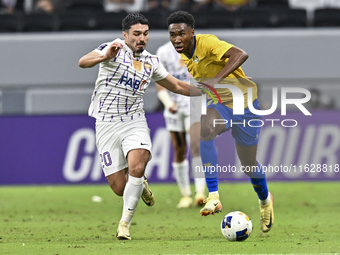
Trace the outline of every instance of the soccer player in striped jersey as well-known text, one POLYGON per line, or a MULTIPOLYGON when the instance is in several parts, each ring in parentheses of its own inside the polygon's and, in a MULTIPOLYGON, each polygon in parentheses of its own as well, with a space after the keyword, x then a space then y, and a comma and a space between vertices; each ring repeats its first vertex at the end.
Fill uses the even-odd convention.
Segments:
POLYGON ((88 114, 96 119, 96 146, 101 157, 103 171, 113 192, 123 197, 123 213, 117 231, 117 238, 121 240, 131 240, 129 228, 133 216, 140 198, 150 207, 154 204, 154 196, 150 190, 144 174, 146 165, 151 158, 151 141, 143 107, 143 96, 152 79, 171 91, 188 96, 202 94, 201 90, 191 86, 187 83, 178 80, 168 73, 160 62, 158 57, 149 53, 145 49, 149 35, 149 22, 142 14, 134 13, 126 16, 122 22, 124 40, 118 39, 102 44, 96 49, 80 58, 79 66, 83 68, 91 68, 99 63, 99 70, 88 114))
MULTIPOLYGON (((242 166, 252 170, 246 173, 250 178, 250 180, 259 199, 262 231, 267 232, 272 228, 274 221, 273 201, 271 193, 268 190, 265 175, 260 164, 256 161, 256 154, 260 131, 260 126, 239 125, 244 121, 246 124, 251 119, 260 122, 262 117, 251 112, 248 107, 247 87, 252 87, 253 91, 252 104, 255 109, 259 109, 259 104, 257 98, 257 86, 245 76, 241 66, 248 57, 247 53, 241 49, 224 41, 219 40, 216 36, 208 34, 201 34, 195 35, 194 25, 195 21, 192 15, 183 11, 171 13, 167 20, 170 40, 177 52, 179 52, 193 78, 197 80, 204 79, 206 89, 213 88, 217 84, 221 83, 233 85, 237 87, 243 92, 244 99, 244 115, 236 115, 233 111, 233 96, 229 89, 221 88, 217 89, 215 96, 219 96, 219 103, 215 100, 211 98, 207 101, 207 115, 202 115, 201 122, 201 131, 200 152, 203 165, 209 169, 218 169, 218 159, 214 140, 216 136, 231 129, 235 140, 236 150, 242 166), (215 119, 223 119, 229 122, 218 125, 214 125, 215 119), (231 125, 232 122, 239 124, 231 125), (216 104, 211 102, 216 101, 216 104)), ((205 171, 206 179, 209 192, 209 196, 200 212, 204 216, 222 211, 222 205, 219 198, 218 187, 218 175, 217 171, 205 171)))
MULTIPOLYGON (((201 166, 201 160, 199 152, 200 112, 192 111, 196 114, 190 114, 190 108, 194 108, 200 105, 200 98, 191 98, 168 91, 160 85, 156 84, 158 92, 158 96, 164 106, 164 116, 166 124, 166 128, 169 130, 174 150, 174 156, 172 165, 176 180, 182 196, 176 208, 186 208, 190 207, 194 204, 201 205, 206 197, 204 193, 206 185, 205 181, 204 174, 195 173, 195 166, 201 166), (189 134, 191 158, 191 167, 195 184, 195 200, 191 196, 189 163, 186 157, 187 147, 186 134, 189 134)), ((188 72, 184 62, 169 41, 158 48, 156 54, 167 71, 177 79, 190 83, 191 76, 188 72)))

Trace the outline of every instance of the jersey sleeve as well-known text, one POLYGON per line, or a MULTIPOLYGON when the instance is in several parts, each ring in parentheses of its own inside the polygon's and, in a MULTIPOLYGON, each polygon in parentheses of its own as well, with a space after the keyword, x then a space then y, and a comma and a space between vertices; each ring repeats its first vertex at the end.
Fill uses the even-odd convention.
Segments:
POLYGON ((169 74, 159 59, 159 57, 157 57, 158 61, 156 65, 155 63, 155 67, 152 78, 154 81, 158 81, 164 79, 169 74))
POLYGON ((122 42, 121 41, 120 39, 115 39, 115 40, 111 42, 107 42, 102 44, 92 51, 95 52, 96 52, 102 55, 104 55, 107 51, 110 45, 114 42, 118 41, 122 42))
POLYGON ((235 46, 224 41, 219 40, 216 36, 212 35, 211 35, 205 39, 208 40, 207 46, 208 44, 211 48, 211 51, 213 55, 214 55, 220 60, 221 60, 223 56, 230 48, 234 47, 235 46))
POLYGON ((104 55, 107 51, 109 47, 109 45, 112 43, 104 43, 100 45, 100 46, 93 50, 93 52, 96 52, 102 55, 104 55))

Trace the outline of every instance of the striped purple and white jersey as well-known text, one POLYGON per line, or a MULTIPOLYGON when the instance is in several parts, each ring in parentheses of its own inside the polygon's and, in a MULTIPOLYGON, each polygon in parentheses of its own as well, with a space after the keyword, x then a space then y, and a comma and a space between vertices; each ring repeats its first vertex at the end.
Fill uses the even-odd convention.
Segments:
MULTIPOLYGON (((181 58, 179 53, 176 51, 171 42, 169 42, 159 47, 156 53, 160 60, 163 65, 170 74, 176 78, 180 80, 185 82, 190 83, 190 78, 191 76, 187 69, 184 62, 181 58)), ((177 104, 178 112, 184 113, 188 115, 190 114, 190 97, 168 91, 171 99, 177 104)))
POLYGON ((101 121, 127 121, 144 116, 143 104, 143 96, 152 79, 156 81, 163 79, 169 74, 161 63, 158 57, 144 50, 142 53, 135 53, 126 45, 124 41, 120 39, 115 40, 101 45, 93 51, 104 55, 112 42, 118 41, 124 45, 119 51, 115 57, 109 60, 100 63, 98 77, 96 81, 89 110, 89 115, 101 121))

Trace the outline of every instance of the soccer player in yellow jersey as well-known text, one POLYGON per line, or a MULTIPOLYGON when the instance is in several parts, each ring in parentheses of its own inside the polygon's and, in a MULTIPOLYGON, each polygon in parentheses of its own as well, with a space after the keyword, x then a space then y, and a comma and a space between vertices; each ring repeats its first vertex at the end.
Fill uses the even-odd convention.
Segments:
MULTIPOLYGON (((209 169, 217 169, 218 163, 218 159, 214 140, 216 136, 231 129, 235 141, 237 153, 243 169, 251 169, 251 171, 245 172, 249 177, 254 189, 258 196, 260 205, 261 223, 261 228, 263 232, 268 232, 272 227, 274 222, 273 201, 272 195, 268 190, 265 175, 260 164, 256 160, 257 145, 259 140, 260 130, 260 125, 253 123, 252 127, 247 124, 249 120, 261 121, 262 117, 251 112, 248 107, 247 94, 248 87, 252 88, 253 95, 251 99, 253 107, 259 110, 259 104, 257 98, 257 89, 256 84, 248 79, 240 66, 247 60, 248 56, 245 51, 235 46, 224 41, 219 40, 216 36, 208 34, 201 34, 195 35, 194 27, 195 21, 192 15, 183 11, 173 12, 168 18, 167 21, 170 39, 175 49, 179 52, 193 78, 198 81, 204 80, 205 89, 209 88, 213 91, 214 84, 229 84, 237 87, 243 92, 244 98, 244 115, 238 115, 233 112, 233 96, 230 90, 226 88, 216 88, 216 93, 220 98, 219 103, 211 103, 213 98, 207 99, 207 111, 206 115, 202 115, 201 124, 200 152, 203 166, 205 166, 209 169), (215 125, 214 120, 226 120, 223 124, 215 125), (246 123, 243 125, 239 123, 246 123)), ((222 211, 222 205, 219 198, 218 187, 218 178, 217 171, 205 171, 206 182, 209 190, 209 196, 205 201, 205 205, 199 213, 204 216, 222 211)))

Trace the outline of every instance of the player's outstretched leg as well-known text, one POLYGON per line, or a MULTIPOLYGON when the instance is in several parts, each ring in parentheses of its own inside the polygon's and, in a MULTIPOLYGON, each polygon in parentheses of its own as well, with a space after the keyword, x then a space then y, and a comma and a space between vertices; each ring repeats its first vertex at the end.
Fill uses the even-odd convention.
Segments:
POLYGON ((271 230, 274 222, 274 215, 272 199, 272 195, 269 193, 267 185, 266 177, 261 165, 256 160, 257 145, 247 146, 241 146, 236 144, 236 149, 242 165, 244 167, 245 173, 249 176, 255 192, 256 192, 260 203, 260 216, 261 228, 263 232, 267 232, 271 230))
POLYGON ((253 172, 248 174, 248 176, 249 176, 254 189, 258 196, 260 205, 260 218, 261 228, 263 232, 267 232, 270 231, 273 226, 274 222, 273 198, 272 194, 268 191, 266 179, 265 174, 262 169, 262 167, 257 161, 257 170, 253 172))
POLYGON ((214 170, 217 169, 218 161, 216 149, 214 140, 204 141, 200 140, 200 151, 202 160, 203 168, 205 168, 205 173, 206 181, 209 192, 209 197, 204 201, 205 205, 200 211, 202 216, 206 216, 211 214, 213 215, 222 211, 222 205, 219 199, 218 188, 218 173, 214 170))
POLYGON ((155 202, 154 194, 153 193, 150 189, 147 181, 147 177, 148 176, 144 175, 144 179, 143 190, 141 197, 144 203, 149 206, 153 206, 155 202))
POLYGON ((122 217, 119 224, 117 231, 117 235, 116 235, 119 240, 131 240, 131 237, 129 231, 129 227, 133 216, 135 212, 142 193, 143 188, 143 184, 144 178, 142 177, 134 177, 130 175, 124 189, 123 198, 124 205, 123 206, 123 210, 122 217))

